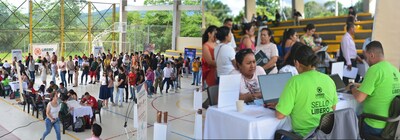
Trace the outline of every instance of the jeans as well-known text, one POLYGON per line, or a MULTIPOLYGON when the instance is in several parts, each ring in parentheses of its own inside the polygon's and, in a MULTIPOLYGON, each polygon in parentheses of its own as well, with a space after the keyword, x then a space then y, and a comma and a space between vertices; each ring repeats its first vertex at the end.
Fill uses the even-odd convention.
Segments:
POLYGON ((68 83, 74 84, 73 83, 73 73, 76 73, 73 71, 69 70, 68 73, 68 83))
POLYGON ((109 90, 109 94, 111 102, 114 103, 113 96, 114 87, 110 87, 108 88, 109 90))
POLYGON ((35 83, 35 71, 29 71, 30 75, 31 78, 33 83, 35 83))
POLYGON ((151 91, 152 87, 153 81, 147 80, 145 81, 147 85, 148 96, 149 94, 151 96, 153 93, 152 89, 151 91))
POLYGON ((81 84, 83 84, 83 78, 85 75, 86 79, 85 84, 87 83, 88 77, 88 72, 83 71, 82 75, 81 76, 81 84))
POLYGON ((135 87, 131 85, 132 86, 128 86, 130 87, 130 91, 132 99, 135 99, 136 98, 135 93, 135 87))
POLYGON ((362 130, 361 130, 365 136, 366 134, 380 137, 381 133, 382 133, 383 129, 380 129, 374 128, 370 126, 364 122, 363 121, 363 125, 362 123, 364 129, 362 130))
POLYGON ((65 79, 67 71, 61 71, 60 75, 61 77, 61 82, 65 85, 63 86, 67 87, 66 77, 65 79))
MULTIPOLYGON (((162 83, 163 87, 166 81, 167 83, 166 93, 168 93, 168 90, 171 84, 172 85, 173 84, 171 80, 171 78, 164 78, 164 79, 162 83)), ((161 89, 163 89, 162 87, 161 89)))
POLYGON ((119 102, 122 107, 123 100, 122 102, 123 98, 124 88, 118 88, 118 90, 115 102, 118 106, 119 102))
POLYGON ((53 124, 49 118, 46 118, 45 121, 46 129, 44 133, 43 134, 42 139, 44 140, 45 138, 50 132, 52 128, 53 127, 54 127, 56 134, 57 140, 61 140, 60 127, 60 125, 59 118, 56 119, 54 123, 53 124))
POLYGON ((199 83, 198 77, 199 79, 198 75, 199 77, 199 72, 197 71, 198 72, 193 72, 193 84, 196 84, 196 87, 199 83))
POLYGON ((54 70, 52 70, 52 80, 55 84, 56 83, 56 79, 55 76, 56 78, 56 73, 58 73, 54 70))

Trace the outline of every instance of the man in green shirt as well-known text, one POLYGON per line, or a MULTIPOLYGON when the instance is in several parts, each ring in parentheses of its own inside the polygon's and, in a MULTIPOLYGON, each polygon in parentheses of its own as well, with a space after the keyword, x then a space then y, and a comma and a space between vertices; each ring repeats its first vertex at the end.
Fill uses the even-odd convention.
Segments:
MULTIPOLYGON (((373 41, 367 45, 364 54, 367 62, 370 66, 367 72, 361 85, 359 84, 350 84, 349 88, 351 92, 355 98, 359 103, 363 103, 363 113, 368 113, 378 115, 384 117, 388 117, 388 113, 391 102, 395 96, 400 94, 400 84, 399 80, 400 76, 398 69, 396 68, 388 62, 384 60, 384 53, 382 45, 379 41, 373 41)), ((382 129, 386 126, 385 122, 372 119, 365 119, 364 128, 363 133, 373 135, 380 136, 382 129)))
POLYGON ((287 116, 291 117, 292 128, 295 133, 303 137, 305 136, 318 126, 322 115, 326 113, 331 112, 335 109, 338 99, 334 82, 328 75, 321 73, 315 70, 318 61, 317 57, 311 48, 307 46, 301 46, 295 53, 295 66, 300 74, 291 78, 286 84, 285 88, 282 93, 276 106, 276 118, 281 119, 285 118, 287 116))

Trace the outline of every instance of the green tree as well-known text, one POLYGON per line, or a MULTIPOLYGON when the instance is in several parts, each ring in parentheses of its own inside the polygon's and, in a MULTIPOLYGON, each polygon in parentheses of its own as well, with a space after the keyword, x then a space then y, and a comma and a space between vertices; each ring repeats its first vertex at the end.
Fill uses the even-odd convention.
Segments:
POLYGON ((220 1, 216 0, 209 0, 205 1, 205 11, 212 13, 210 14, 218 18, 218 20, 222 22, 227 18, 232 17, 227 14, 231 12, 231 9, 227 6, 229 5, 224 4, 220 1))
POLYGON ((275 13, 276 10, 279 9, 279 0, 257 0, 256 3, 257 7, 261 6, 265 9, 264 10, 270 13, 275 13))
POLYGON ((319 17, 325 13, 326 13, 327 10, 321 5, 314 1, 310 1, 306 3, 305 2, 304 10, 305 14, 304 12, 304 17, 306 18, 310 18, 319 17))

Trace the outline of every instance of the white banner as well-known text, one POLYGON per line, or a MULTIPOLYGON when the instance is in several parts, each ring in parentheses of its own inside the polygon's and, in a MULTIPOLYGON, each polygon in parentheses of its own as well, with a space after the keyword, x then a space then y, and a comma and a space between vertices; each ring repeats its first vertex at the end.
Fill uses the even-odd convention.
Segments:
POLYGON ((147 140, 147 89, 146 91, 147 87, 146 84, 142 84, 140 89, 139 85, 138 88, 139 89, 141 90, 136 94, 137 99, 138 117, 138 123, 137 136, 137 140, 147 140))
POLYGON ((22 60, 21 61, 23 60, 22 54, 22 50, 20 49, 15 49, 11 51, 13 60, 14 60, 14 56, 15 57, 17 58, 17 62, 18 61, 22 60))
MULTIPOLYGON (((53 52, 55 52, 57 55, 58 53, 58 44, 56 43, 54 44, 34 44, 32 45, 33 49, 33 54, 32 54, 34 59, 37 59, 40 55, 43 59, 44 56, 45 58, 47 51, 51 57, 53 52)), ((49 59, 48 61, 50 61, 49 59)))
POLYGON ((105 52, 103 51, 103 47, 101 46, 94 46, 92 52, 95 57, 99 56, 99 53, 101 56, 101 53, 105 52))

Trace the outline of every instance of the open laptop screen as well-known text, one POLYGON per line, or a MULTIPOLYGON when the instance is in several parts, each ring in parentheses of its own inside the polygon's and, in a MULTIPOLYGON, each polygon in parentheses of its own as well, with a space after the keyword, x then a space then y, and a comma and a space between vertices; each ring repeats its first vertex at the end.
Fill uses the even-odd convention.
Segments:
POLYGON ((280 74, 263 75, 259 75, 258 78, 260 86, 261 91, 263 96, 264 103, 273 102, 279 101, 278 100, 279 98, 284 89, 287 82, 292 76, 292 74, 290 73, 278 73, 280 74))
POLYGON ((344 90, 346 86, 345 85, 344 83, 338 74, 332 74, 334 75, 330 75, 330 77, 334 82, 336 86, 336 89, 337 91, 344 90))

